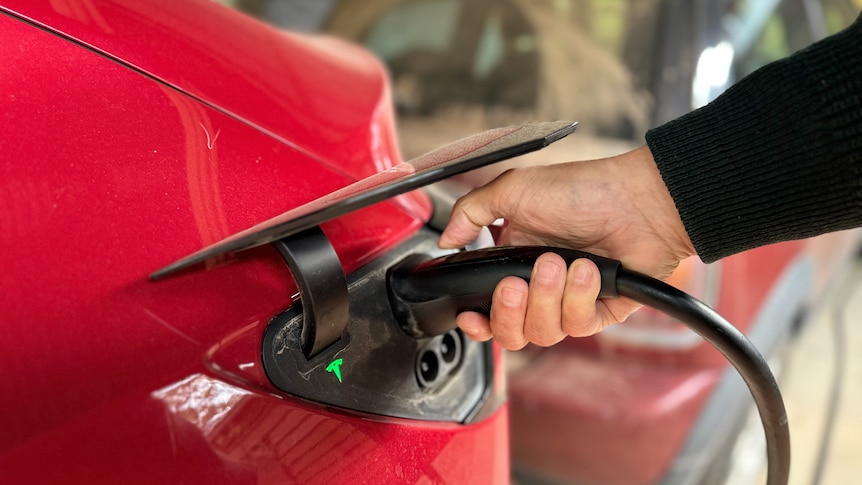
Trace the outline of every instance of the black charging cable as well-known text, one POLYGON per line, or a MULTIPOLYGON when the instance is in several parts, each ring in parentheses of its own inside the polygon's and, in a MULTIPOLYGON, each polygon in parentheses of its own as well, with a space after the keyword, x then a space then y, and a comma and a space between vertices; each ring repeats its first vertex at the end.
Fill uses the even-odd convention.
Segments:
POLYGON ((682 322, 720 351, 734 367, 746 383, 753 397, 761 419, 766 437, 767 459, 767 485, 784 485, 789 481, 790 458, 790 439, 788 421, 782 397, 776 381, 766 361, 746 336, 710 307, 687 294, 665 283, 641 274, 620 269, 617 279, 617 289, 620 295, 657 309, 682 322))
POLYGON ((392 269, 388 276, 389 290, 393 309, 407 332, 417 337, 440 335, 454 328, 455 316, 462 311, 478 311, 488 314, 493 290, 502 277, 512 275, 529 280, 536 257, 548 252, 556 252, 569 264, 580 257, 590 259, 599 267, 602 283, 600 298, 625 297, 657 309, 682 322, 721 352, 736 369, 748 386, 760 415, 766 437, 767 455, 767 485, 784 485, 788 483, 790 464, 790 441, 788 421, 782 397, 776 381, 766 361, 745 335, 710 307, 687 294, 657 279, 622 268, 619 262, 578 251, 560 248, 536 247, 510 247, 466 251, 427 261, 420 256, 408 259, 392 269))

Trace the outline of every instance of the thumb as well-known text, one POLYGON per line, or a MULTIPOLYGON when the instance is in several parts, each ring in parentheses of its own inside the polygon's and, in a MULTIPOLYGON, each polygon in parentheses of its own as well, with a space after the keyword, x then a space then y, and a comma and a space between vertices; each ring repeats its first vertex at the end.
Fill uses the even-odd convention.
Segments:
POLYGON ((475 241, 483 227, 490 225, 499 217, 491 208, 491 201, 493 197, 493 189, 490 184, 469 193, 458 200, 453 208, 449 221, 438 241, 438 247, 445 249, 462 247, 475 241))

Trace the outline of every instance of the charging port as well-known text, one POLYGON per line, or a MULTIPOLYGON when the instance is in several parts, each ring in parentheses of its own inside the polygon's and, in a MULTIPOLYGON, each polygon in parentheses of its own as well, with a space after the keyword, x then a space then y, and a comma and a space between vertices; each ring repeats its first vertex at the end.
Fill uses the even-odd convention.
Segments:
POLYGON ((460 330, 456 329, 431 339, 419 352, 416 361, 416 376, 420 387, 427 389, 443 382, 457 370, 461 363, 463 342, 460 330))
POLYGON ((437 355, 433 350, 427 349, 420 353, 417 368, 417 376, 419 383, 422 387, 429 387, 435 383, 439 375, 440 367, 440 360, 437 355))
POLYGON ((441 357, 445 363, 451 366, 456 366, 460 362, 461 352, 461 343, 460 336, 457 331, 453 330, 444 335, 441 340, 440 347, 441 357))

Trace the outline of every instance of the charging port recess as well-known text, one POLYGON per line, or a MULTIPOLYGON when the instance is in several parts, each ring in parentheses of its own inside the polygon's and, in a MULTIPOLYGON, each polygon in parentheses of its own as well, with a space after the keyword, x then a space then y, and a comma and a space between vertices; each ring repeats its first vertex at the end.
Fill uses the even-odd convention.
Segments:
POLYGON ((408 334, 392 310, 389 300, 386 275, 393 266, 419 252, 427 258, 444 254, 436 246, 437 232, 423 228, 418 234, 374 262, 347 276, 349 318, 338 339, 310 356, 306 355, 302 329, 306 321, 302 300, 272 319, 263 335, 262 352, 265 372, 273 384, 284 393, 330 406, 366 413, 414 419, 468 423, 487 415, 502 404, 504 396, 494 391, 493 352, 490 343, 477 343, 464 338, 455 330, 433 337, 418 337, 408 334))

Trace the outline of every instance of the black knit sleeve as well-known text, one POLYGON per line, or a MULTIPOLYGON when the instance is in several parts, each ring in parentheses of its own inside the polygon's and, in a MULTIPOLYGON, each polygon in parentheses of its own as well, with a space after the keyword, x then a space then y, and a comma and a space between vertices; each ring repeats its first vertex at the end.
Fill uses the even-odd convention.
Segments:
POLYGON ((704 261, 710 262, 738 252, 775 242, 809 237, 828 232, 862 225, 862 53, 862 19, 861 15, 850 27, 787 58, 767 65, 743 79, 710 104, 648 132, 646 140, 697 252, 704 261))

